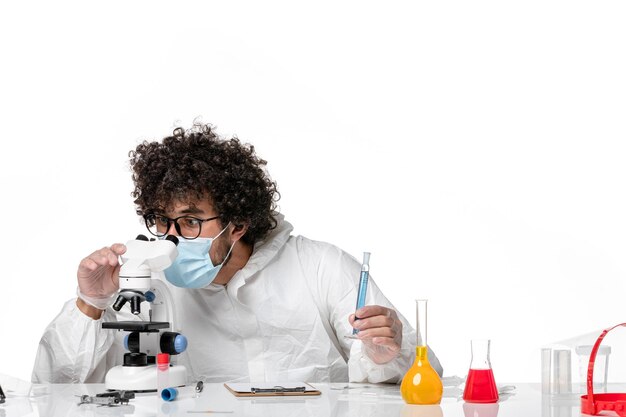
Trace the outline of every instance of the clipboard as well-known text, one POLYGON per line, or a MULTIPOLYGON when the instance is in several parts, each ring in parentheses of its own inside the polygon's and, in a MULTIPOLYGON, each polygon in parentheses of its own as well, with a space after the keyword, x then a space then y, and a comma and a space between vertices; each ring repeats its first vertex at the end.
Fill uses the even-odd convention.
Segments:
POLYGON ((280 396, 312 396, 321 395, 321 391, 306 383, 302 382, 272 383, 262 382, 264 383, 224 383, 225 388, 229 390, 235 397, 257 397, 280 396))

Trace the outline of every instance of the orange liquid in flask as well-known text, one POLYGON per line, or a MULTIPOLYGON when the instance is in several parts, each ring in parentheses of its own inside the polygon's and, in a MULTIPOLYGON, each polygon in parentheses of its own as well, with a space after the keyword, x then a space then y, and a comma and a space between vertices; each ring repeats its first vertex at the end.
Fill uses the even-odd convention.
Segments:
POLYGON ((405 402, 409 404, 419 404, 423 405, 432 404, 439 404, 441 400, 443 392, 443 384, 437 372, 433 369, 428 360, 426 346, 416 346, 416 357, 412 367, 407 372, 404 377, 400 388, 401 394, 405 402))

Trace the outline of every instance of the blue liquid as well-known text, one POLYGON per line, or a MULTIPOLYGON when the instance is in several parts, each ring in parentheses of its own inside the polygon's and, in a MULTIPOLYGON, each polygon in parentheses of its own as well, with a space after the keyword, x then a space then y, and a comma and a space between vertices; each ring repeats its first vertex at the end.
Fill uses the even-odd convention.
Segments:
MULTIPOLYGON (((366 295, 369 275, 368 271, 361 271, 358 293, 357 302, 355 311, 364 306, 365 304, 366 295)), ((357 329, 353 329, 353 335, 357 334, 359 330, 357 329)))

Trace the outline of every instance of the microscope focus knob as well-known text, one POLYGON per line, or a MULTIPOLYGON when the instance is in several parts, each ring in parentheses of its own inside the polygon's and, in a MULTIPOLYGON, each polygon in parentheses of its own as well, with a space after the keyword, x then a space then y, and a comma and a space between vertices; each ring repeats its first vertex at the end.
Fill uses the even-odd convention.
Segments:
POLYGON ((171 355, 176 355, 185 351, 188 345, 187 338, 183 335, 179 333, 173 332, 163 332, 160 339, 160 346, 161 352, 165 353, 169 353, 171 355))
POLYGON ((132 332, 128 334, 127 334, 125 338, 124 339, 124 345, 125 349, 131 352, 136 353, 140 352, 140 337, 139 332, 132 332))

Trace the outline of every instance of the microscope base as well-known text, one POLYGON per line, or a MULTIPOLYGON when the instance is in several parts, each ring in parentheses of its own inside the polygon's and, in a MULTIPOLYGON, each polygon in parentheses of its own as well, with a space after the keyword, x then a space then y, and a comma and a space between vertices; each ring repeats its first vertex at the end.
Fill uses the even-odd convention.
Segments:
MULTIPOLYGON (((121 365, 112 368, 106 373, 105 384, 107 390, 147 391, 157 391, 157 369, 156 365, 152 365, 136 367, 132 366, 122 366, 121 365)), ((174 387, 184 386, 187 382, 187 375, 186 368, 181 365, 174 365, 169 368, 168 376, 169 386, 174 387)))

